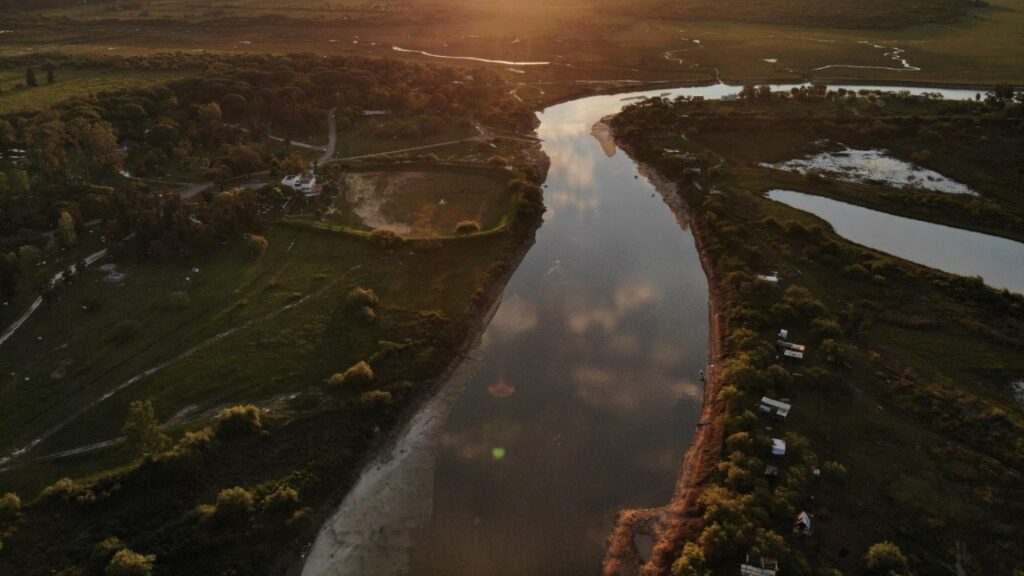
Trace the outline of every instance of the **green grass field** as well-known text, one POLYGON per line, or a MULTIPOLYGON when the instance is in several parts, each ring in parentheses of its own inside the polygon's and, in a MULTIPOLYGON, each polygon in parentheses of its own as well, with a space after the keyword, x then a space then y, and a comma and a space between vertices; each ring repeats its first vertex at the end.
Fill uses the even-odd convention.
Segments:
MULTIPOLYGON (((271 247, 259 262, 250 261, 240 250, 225 250, 196 262, 143 263, 110 259, 126 277, 120 284, 104 281, 105 272, 94 267, 61 292, 59 300, 39 311, 4 347, 0 392, 6 409, 0 435, 5 454, 64 422, 68 425, 34 448, 31 458, 117 437, 130 400, 152 398, 163 421, 186 409, 195 414, 242 402, 266 403, 276 396, 322 385, 330 375, 374 354, 381 340, 401 341, 417 332, 409 326, 408 314, 435 311, 451 319, 462 316, 470 295, 481 285, 491 264, 502 257, 506 239, 500 236, 451 242, 432 250, 387 251, 350 236, 276 225, 266 234, 271 247), (372 288, 382 300, 378 323, 368 326, 359 322, 345 306, 345 296, 354 285, 372 288), (163 368, 101 401, 104 394, 155 367, 163 368), (172 303, 171 293, 186 293, 189 304, 172 303), (47 363, 36 362, 41 345, 50 352, 47 363)), ((21 473, 18 477, 38 488, 56 478, 21 473)), ((86 468, 96 472, 112 463, 102 457, 86 468)))
POLYGON ((35 72, 40 86, 31 88, 25 87, 26 73, 24 68, 6 68, 0 70, 0 113, 12 113, 43 109, 64 100, 75 97, 82 97, 104 91, 111 91, 124 88, 139 88, 162 83, 186 76, 187 72, 181 71, 145 71, 90 68, 84 69, 58 68, 55 73, 55 83, 46 84, 46 72, 37 68, 35 72))

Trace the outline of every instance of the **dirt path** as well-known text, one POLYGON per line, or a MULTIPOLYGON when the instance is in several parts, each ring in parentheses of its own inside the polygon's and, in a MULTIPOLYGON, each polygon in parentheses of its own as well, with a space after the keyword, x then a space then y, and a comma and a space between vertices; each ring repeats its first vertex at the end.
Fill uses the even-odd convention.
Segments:
MULTIPOLYGON (((32 303, 26 312, 7 328, 0 336, 0 346, 17 331, 42 304, 42 297, 40 294, 32 303)), ((107 252, 106 248, 85 257, 84 262, 86 267, 104 257, 107 252)), ((55 274, 48 283, 52 286, 59 284, 64 278, 64 270, 55 274)), ((79 272, 77 263, 70 266, 75 273, 79 272)))
MULTIPOLYGON (((89 410, 104 402, 119 392, 141 381, 171 365, 249 326, 271 319, 300 305, 336 286, 347 277, 344 276, 295 301, 261 316, 255 317, 206 339, 171 358, 131 377, 80 409, 24 446, 13 451, 6 456, 0 458, 0 470, 16 459, 25 455, 40 443, 61 430, 89 410)), ((357 270, 368 264, 391 258, 394 256, 390 255, 362 262, 348 268, 346 272, 357 270)))
POLYGON ((318 161, 321 164, 327 163, 334 157, 336 148, 337 138, 336 113, 336 108, 331 108, 328 113, 328 142, 323 154, 318 161))

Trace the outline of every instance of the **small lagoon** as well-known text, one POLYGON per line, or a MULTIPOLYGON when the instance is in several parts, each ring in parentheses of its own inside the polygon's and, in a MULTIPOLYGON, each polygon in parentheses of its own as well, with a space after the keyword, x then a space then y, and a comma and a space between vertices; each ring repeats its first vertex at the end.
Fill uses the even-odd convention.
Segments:
POLYGON ((1018 293, 1024 293, 1024 243, 980 233, 893 215, 823 197, 787 190, 772 190, 767 195, 770 199, 813 214, 828 222, 838 234, 852 241, 916 263, 963 276, 981 276, 987 284, 996 288, 1005 288, 1018 293))

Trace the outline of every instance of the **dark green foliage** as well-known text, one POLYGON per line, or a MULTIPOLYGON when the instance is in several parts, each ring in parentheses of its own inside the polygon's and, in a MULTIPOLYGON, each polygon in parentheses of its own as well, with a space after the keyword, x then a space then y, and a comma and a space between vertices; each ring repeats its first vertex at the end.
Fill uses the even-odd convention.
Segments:
POLYGON ((221 410, 217 417, 217 426, 216 431, 219 438, 229 439, 247 435, 255 434, 261 431, 263 427, 259 408, 253 405, 231 407, 221 410))

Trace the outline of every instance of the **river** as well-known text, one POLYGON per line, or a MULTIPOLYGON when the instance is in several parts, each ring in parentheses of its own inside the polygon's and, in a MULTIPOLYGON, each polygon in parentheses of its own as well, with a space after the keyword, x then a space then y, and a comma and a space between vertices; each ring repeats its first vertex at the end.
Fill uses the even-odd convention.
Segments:
MULTIPOLYGON (((719 98, 740 88, 722 84, 580 98, 544 109, 538 131, 551 164, 545 190, 546 215, 534 245, 505 288, 502 302, 477 347, 454 376, 401 433, 395 445, 369 466, 333 517, 324 525, 306 560, 302 575, 529 575, 599 573, 605 538, 619 509, 661 506, 669 501, 682 457, 697 425, 708 342, 708 287, 691 235, 631 160, 592 127, 636 97, 690 95, 719 98)), ((975 91, 908 87, 912 93, 938 92, 949 98, 974 98, 975 91)))

